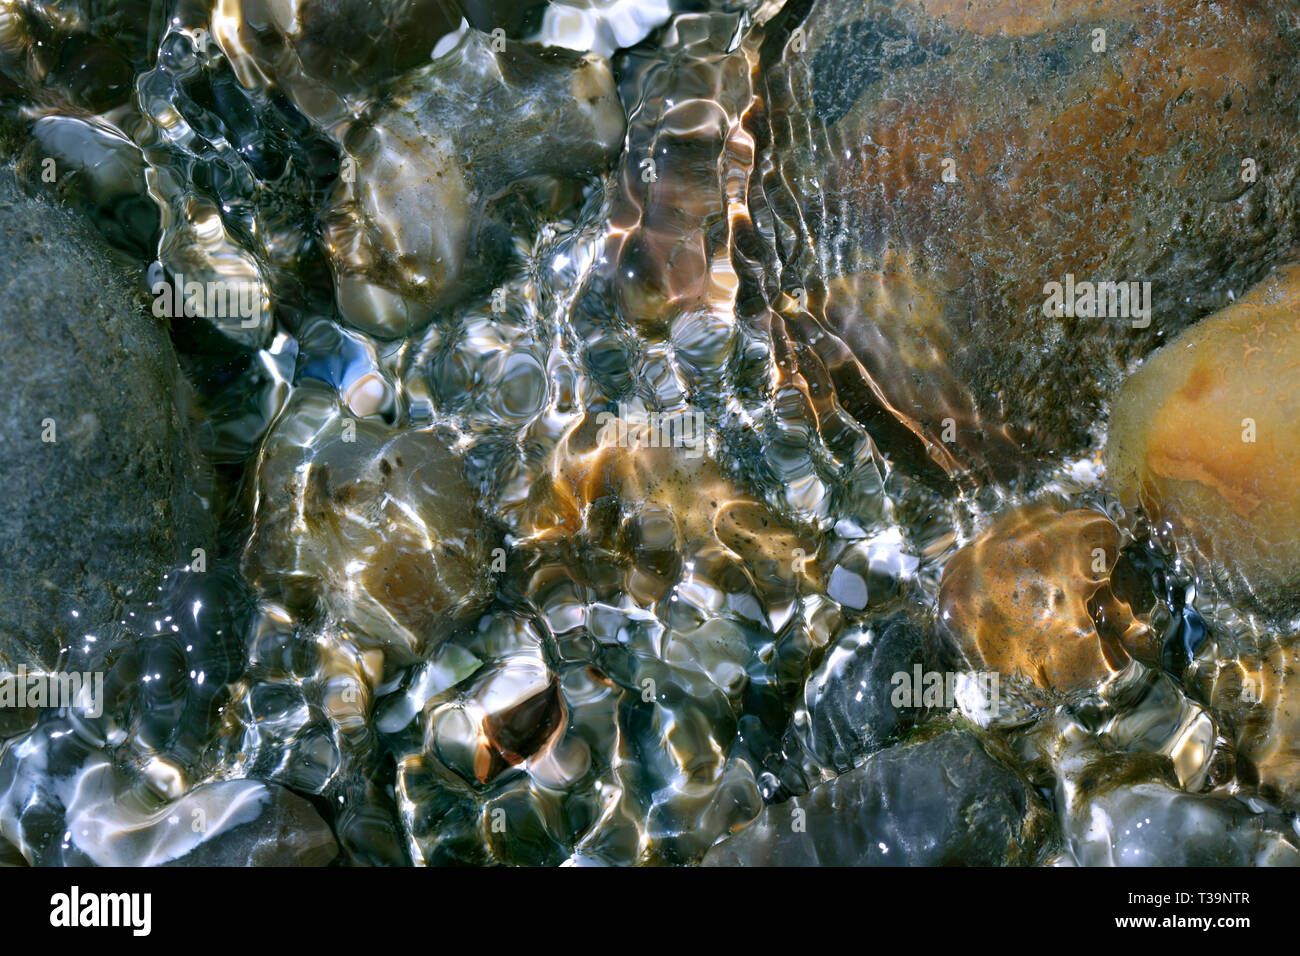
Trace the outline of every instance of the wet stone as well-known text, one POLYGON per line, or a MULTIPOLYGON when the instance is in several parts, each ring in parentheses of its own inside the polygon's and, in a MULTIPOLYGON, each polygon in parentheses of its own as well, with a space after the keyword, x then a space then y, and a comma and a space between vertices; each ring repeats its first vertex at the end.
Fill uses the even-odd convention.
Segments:
POLYGON ((822 765, 839 773, 850 769, 867 755, 881 749, 913 726, 922 708, 911 704, 894 705, 895 676, 902 673, 911 681, 916 664, 925 669, 924 635, 904 617, 897 617, 865 630, 850 629, 827 648, 821 664, 810 674, 804 686, 804 711, 808 725, 803 734, 805 744, 822 765))
POLYGON ((1300 842, 1286 815, 1273 811, 1256 812, 1238 799, 1222 795, 1188 793, 1180 789, 1168 758, 1154 755, 1112 755, 1087 761, 1063 776, 1063 830, 1072 857, 1081 866, 1230 866, 1263 865, 1300 866, 1300 842))
POLYGON ((189 428, 185 386, 165 327, 149 315, 100 238, 77 212, 20 194, 11 171, 0 171, 0 283, 6 290, 0 354, 0 396, 7 411, 1 436, 0 481, 6 490, 0 530, 6 561, 0 584, 0 669, 24 663, 54 666, 62 650, 116 622, 129 599, 144 600, 169 569, 189 563, 196 547, 212 552, 211 521, 200 496, 208 480, 189 428))
POLYGON ((338 846, 332 833, 313 806, 301 797, 282 787, 246 780, 206 785, 166 808, 167 814, 193 819, 195 811, 211 805, 232 818, 228 827, 183 855, 167 862, 166 866, 326 866, 337 856, 338 846), (250 808, 236 819, 232 816, 243 803, 250 808))
POLYGON ((38 121, 32 128, 32 142, 24 154, 27 181, 40 182, 47 158, 54 159, 56 172, 62 168, 64 175, 56 180, 58 191, 89 203, 93 209, 95 225, 103 236, 115 246, 143 258, 157 242, 159 215, 156 205, 145 196, 145 165, 140 149, 115 131, 79 118, 50 116, 38 121))
POLYGON ((1203 320, 1156 353, 1124 384, 1115 402, 1106 452, 1109 481, 1127 507, 1141 507, 1159 531, 1167 527, 1178 550, 1193 565, 1201 579, 1235 601, 1244 601, 1274 613, 1291 614, 1300 606, 1300 548, 1293 530, 1300 518, 1300 337, 1295 330, 1300 307, 1300 265, 1280 268, 1233 305, 1203 320))
POLYGON ((552 177, 578 177, 600 171, 620 147, 625 123, 608 66, 599 58, 508 42, 498 51, 489 36, 468 28, 448 38, 452 45, 427 66, 407 74, 346 136, 344 165, 353 171, 341 176, 325 215, 325 239, 334 273, 340 313, 352 325, 381 337, 397 337, 426 324, 438 307, 489 278, 491 264, 506 252, 493 246, 490 203, 526 179, 535 184, 552 177), (492 116, 491 124, 466 124, 466 115, 492 116))
POLYGON ((557 680, 546 664, 541 644, 528 629, 520 631, 533 639, 496 658, 495 666, 483 668, 472 682, 464 683, 442 703, 428 710, 425 734, 426 747, 446 768, 467 782, 488 784, 509 768, 531 759, 542 759, 561 734, 568 718, 557 680))
POLYGON ((447 621, 472 610, 485 599, 491 582, 492 542, 453 447, 454 437, 444 429, 397 430, 372 420, 356 420, 341 409, 333 391, 299 388, 265 445, 258 471, 258 492, 253 533, 245 550, 243 567, 251 582, 283 596, 294 610, 314 614, 324 611, 355 629, 363 646, 378 648, 408 663, 447 621))
POLYGON ((1212 707, 1225 718, 1235 737, 1237 772, 1244 781, 1258 785, 1265 796, 1294 807, 1300 799, 1300 663, 1296 660, 1300 647, 1292 636, 1259 653, 1244 652, 1237 656, 1216 662, 1206 690, 1212 707))
POLYGON ((858 768, 817 786, 805 796, 768 807, 746 829, 714 846, 705 857, 704 865, 849 866, 1003 865, 1032 864, 1046 834, 1045 812, 1036 793, 1018 773, 988 751, 972 732, 953 730, 918 744, 884 750, 858 768))
POLYGON ((1293 189, 1300 134, 1294 121, 1300 88, 1294 50, 1300 31, 1293 6, 1285 2, 1166 3, 859 0, 814 5, 767 75, 779 174, 766 179, 774 207, 789 230, 787 283, 808 288, 807 310, 785 316, 860 420, 888 440, 886 450, 915 469, 1008 482, 1096 445, 1098 415, 1130 364, 1246 287, 1300 240, 1293 189), (1087 301, 1079 284, 1068 309, 1044 309, 1075 282, 1137 283, 1138 296, 1125 309, 1117 298, 1087 301), (904 426, 901 435, 872 424, 880 414, 904 426), (1093 50, 1093 28, 1106 30, 1106 49, 1093 50), (1242 176, 1248 158, 1259 175, 1242 176))
POLYGON ((1086 510, 1062 512, 1044 504, 1013 509, 998 517, 990 528, 955 554, 946 564, 938 593, 938 626, 951 654, 969 670, 991 669, 1027 682, 1040 689, 1066 693, 1091 690, 1124 668, 1132 657, 1154 662, 1159 652, 1158 636, 1132 607, 1134 589, 1121 586, 1116 594, 1116 567, 1121 561, 1119 528, 1102 513, 1086 510))
POLYGON ((256 0, 219 0, 213 37, 230 59, 237 76, 245 86, 256 86, 265 76, 279 84, 306 114, 328 125, 339 120, 351 98, 360 97, 382 81, 426 63, 438 40, 456 28, 461 16, 456 3, 445 0, 421 0, 411 3, 378 3, 367 0, 308 0, 287 4, 256 0))
POLYGON ((326 865, 337 854, 334 836, 311 805, 288 790, 253 780, 231 780, 202 784, 169 800, 121 771, 85 737, 83 727, 57 718, 23 737, 9 741, 0 753, 0 836, 17 847, 32 865, 113 866, 193 865, 261 866, 326 865))

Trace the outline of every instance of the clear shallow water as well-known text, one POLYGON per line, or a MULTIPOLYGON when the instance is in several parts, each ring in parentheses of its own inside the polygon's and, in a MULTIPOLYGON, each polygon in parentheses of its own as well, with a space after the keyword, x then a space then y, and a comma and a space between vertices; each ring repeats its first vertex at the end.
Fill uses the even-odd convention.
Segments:
MULTIPOLYGON (((167 810, 206 810, 214 839, 278 813, 305 859, 353 863, 692 864, 732 833, 710 861, 868 862, 861 834, 885 833, 905 862, 1099 864, 1153 855, 1174 862, 1291 862, 1297 840, 1287 795, 1237 763, 1242 731, 1286 739, 1278 693, 1243 705, 1233 668, 1285 674, 1287 624, 1205 595, 1161 530, 1122 508, 1098 476, 1108 403, 1025 422, 1019 412, 1056 401, 1051 387, 1006 383, 1001 421, 958 328, 928 327, 901 344, 891 330, 926 307, 921 263, 946 247, 920 242, 879 274, 870 271, 883 237, 911 236, 856 212, 844 117, 882 72, 920 68, 955 47, 886 20, 852 42, 819 5, 628 5, 468 10, 476 30, 447 4, 273 6, 228 1, 73 11, 12 3, 2 20, 9 112, 21 135, 20 170, 38 188, 43 157, 74 173, 57 187, 93 217, 147 291, 166 281, 250 290, 253 308, 171 316, 171 333, 193 395, 198 441, 216 471, 205 499, 220 523, 216 553, 171 570, 153 596, 132 595, 107 639, 68 650, 63 666, 107 674, 103 715, 43 711, 16 720, 0 762, 0 833, 30 861, 141 863, 194 858, 195 840, 166 828, 167 810), (904 820, 882 796, 936 761, 983 767, 1013 798, 1006 831, 948 826, 953 807, 919 799, 904 820), (1034 568, 1060 596, 1016 591, 1022 568, 999 577, 996 541, 940 588, 953 555, 1030 501, 1021 544, 1048 556, 1034 568), (967 692, 894 700, 898 674, 980 675, 1000 671, 996 714, 967 692), (1025 617, 981 624, 978 660, 956 633, 963 612, 1006 594, 1025 617), (1101 567, 1070 522, 1075 508, 1105 526, 1101 567), (1170 822, 1136 845, 1126 821, 1146 813, 1170 822), (857 313, 874 315, 883 335, 858 334, 857 313), (812 829, 785 825, 804 806, 812 829), (1205 856, 1179 832, 1204 833, 1205 856), (950 420, 962 437, 936 439, 950 420)), ((1099 367, 1059 371, 1110 387, 1176 322, 1142 345, 1107 330, 1089 341, 1099 367)), ((980 797, 979 783, 950 777, 954 806, 980 797)), ((1229 295, 1196 287, 1209 312, 1229 295)))

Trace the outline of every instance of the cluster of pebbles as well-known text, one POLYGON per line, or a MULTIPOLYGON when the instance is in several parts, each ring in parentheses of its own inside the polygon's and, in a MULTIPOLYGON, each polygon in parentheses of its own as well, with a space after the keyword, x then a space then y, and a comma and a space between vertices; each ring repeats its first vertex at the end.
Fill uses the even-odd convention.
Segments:
POLYGON ((127 0, 117 5, 0 0, 0 387, 6 394, 0 680, 86 675, 91 692, 58 705, 0 702, 0 865, 627 865, 1167 865, 1300 864, 1300 9, 1287 0, 710 0, 380 0, 127 0))

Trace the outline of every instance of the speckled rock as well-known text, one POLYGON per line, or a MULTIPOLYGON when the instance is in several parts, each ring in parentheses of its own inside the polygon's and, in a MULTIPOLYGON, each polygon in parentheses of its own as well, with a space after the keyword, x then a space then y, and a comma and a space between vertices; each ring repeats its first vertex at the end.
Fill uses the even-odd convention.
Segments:
POLYGON ((1246 287, 1300 239, 1295 186, 1300 168, 1298 13, 1287 0, 1121 2, 1084 0, 856 0, 814 4, 794 37, 788 22, 780 61, 767 73, 779 174, 765 177, 773 208, 790 230, 782 256, 783 288, 806 286, 808 308, 786 316, 832 376, 848 408, 870 425, 881 413, 905 425, 908 435, 889 443, 891 454, 952 473, 1007 481, 1096 444, 1095 422, 1130 363, 1246 287), (1074 281, 1150 284, 1149 310, 1104 297, 1055 314, 1048 285, 1074 281))
POLYGON ((1102 513, 1086 510, 1063 512, 1046 505, 1034 505, 1008 511, 948 561, 940 584, 938 626, 957 659, 973 670, 990 669, 1030 682, 1038 688, 1066 693, 1091 689, 1127 665, 1132 655, 1153 662, 1159 653, 1158 635, 1135 614, 1125 587, 1116 595, 1114 573, 1120 560, 1118 527, 1102 513))
POLYGON ((166 329, 147 312, 100 238, 78 213, 21 194, 11 171, 0 171, 0 286, 6 290, 0 308, 0 403, 7 410, 0 438, 7 452, 0 459, 0 484, 5 490, 5 507, 0 510, 0 540, 6 557, 0 577, 0 669, 23 663, 54 666, 62 649, 116 621, 127 598, 143 598, 169 568, 189 561, 194 548, 211 548, 211 522, 196 489, 204 487, 205 470, 194 448, 185 409, 185 387, 166 329))

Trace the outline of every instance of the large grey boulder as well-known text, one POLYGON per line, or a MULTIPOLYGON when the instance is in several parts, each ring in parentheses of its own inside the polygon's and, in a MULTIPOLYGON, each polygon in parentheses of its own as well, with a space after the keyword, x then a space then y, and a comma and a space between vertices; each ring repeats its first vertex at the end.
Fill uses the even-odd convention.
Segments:
POLYGON ((0 571, 0 671, 20 665, 55 667, 62 649, 81 644, 84 634, 102 635, 131 598, 144 598, 169 568, 189 561, 194 548, 210 548, 213 525, 197 492, 203 471, 184 413, 184 383, 166 328, 152 314, 93 227, 76 211, 21 193, 12 169, 0 169, 0 409, 0 548, 6 556, 0 571))

